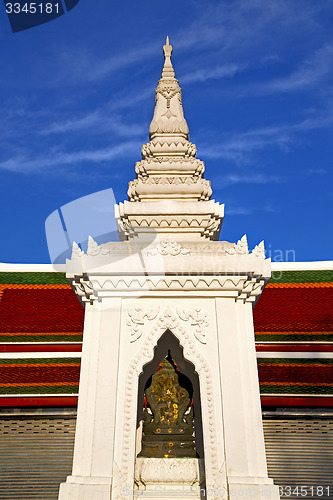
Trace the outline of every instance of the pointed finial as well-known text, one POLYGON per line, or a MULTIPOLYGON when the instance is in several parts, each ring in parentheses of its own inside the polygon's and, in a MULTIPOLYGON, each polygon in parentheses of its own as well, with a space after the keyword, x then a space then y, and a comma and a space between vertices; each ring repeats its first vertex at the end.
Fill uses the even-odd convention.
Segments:
POLYGON ((169 42, 169 38, 167 35, 166 39, 166 43, 163 47, 164 57, 165 55, 165 61, 163 70, 162 74, 162 78, 175 78, 175 76, 171 61, 172 47, 169 42))
MULTIPOLYGON (((155 107, 153 119, 150 125, 149 132, 149 137, 151 141, 158 136, 167 134, 169 138, 171 133, 175 139, 177 145, 181 137, 187 141, 189 138, 188 126, 184 117, 181 99, 181 90, 171 62, 172 46, 169 42, 169 38, 167 35, 166 43, 163 47, 164 57, 165 59, 161 77, 156 89, 155 100, 155 107)), ((167 156, 170 149, 169 143, 165 142, 164 138, 160 144, 166 144, 165 149, 161 148, 160 156, 162 156, 162 149, 167 156)), ((142 150, 143 159, 146 157, 146 152, 144 152, 145 145, 142 150)), ((196 150, 195 145, 193 154, 195 157, 196 150)))

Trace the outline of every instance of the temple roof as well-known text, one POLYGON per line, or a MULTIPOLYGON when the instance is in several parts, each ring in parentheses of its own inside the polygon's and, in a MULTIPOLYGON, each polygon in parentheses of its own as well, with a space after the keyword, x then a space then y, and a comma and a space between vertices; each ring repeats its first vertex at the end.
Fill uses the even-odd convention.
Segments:
POLYGON ((333 341, 333 270, 317 270, 315 271, 294 271, 274 273, 254 309, 254 324, 257 341, 291 342, 318 342, 333 341))
MULTIPOLYGON (((59 398, 59 405, 75 404, 78 388, 80 368, 80 356, 83 328, 84 310, 65 278, 64 273, 50 272, 0 272, 0 406, 26 404, 44 406, 50 400, 55 404, 54 397, 59 398)), ((333 360, 331 356, 333 349, 333 269, 273 272, 272 277, 254 308, 254 321, 260 388, 263 405, 271 404, 278 406, 283 398, 283 405, 333 406, 333 360)))
POLYGON ((65 342, 82 341, 84 311, 75 296, 63 273, 21 272, 0 273, 0 342, 65 342))

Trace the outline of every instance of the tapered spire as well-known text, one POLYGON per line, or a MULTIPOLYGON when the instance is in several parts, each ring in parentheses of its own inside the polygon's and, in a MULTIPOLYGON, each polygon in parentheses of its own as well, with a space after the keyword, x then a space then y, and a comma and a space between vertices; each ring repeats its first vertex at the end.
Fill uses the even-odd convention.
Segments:
POLYGON ((165 78, 175 78, 175 74, 174 71, 171 61, 172 47, 169 43, 169 38, 167 35, 166 39, 166 43, 163 47, 164 57, 165 55, 165 61, 162 73, 162 79, 165 78))
POLYGON ((161 77, 156 88, 154 114, 149 130, 150 142, 142 146, 142 161, 136 164, 137 179, 129 183, 128 197, 131 201, 164 199, 209 200, 212 193, 210 182, 203 179, 204 163, 196 157, 196 146, 189 141, 189 130, 184 115, 182 103, 182 93, 171 62, 172 47, 167 36, 163 50, 165 59, 161 77))
POLYGON ((167 234, 180 232, 187 237, 200 237, 217 240, 223 217, 223 207, 211 200, 212 191, 210 182, 203 177, 205 168, 204 162, 196 157, 196 146, 189 141, 189 132, 182 105, 182 93, 171 61, 172 49, 168 36, 163 47, 164 61, 161 77, 156 88, 154 113, 149 130, 149 143, 142 145, 142 160, 135 165, 136 179, 129 182, 128 197, 129 201, 119 205, 119 217, 126 237, 130 238, 141 233, 152 231, 162 232, 167 234))
POLYGON ((169 43, 169 37, 166 38, 166 43, 163 47, 165 60, 161 78, 156 89, 155 100, 155 107, 153 119, 149 127, 150 140, 158 138, 164 142, 166 139, 165 134, 169 135, 168 143, 172 139, 173 142, 179 142, 180 140, 189 138, 189 132, 187 123, 185 119, 182 104, 182 98, 181 89, 178 81, 175 77, 175 73, 171 61, 172 47, 169 43))

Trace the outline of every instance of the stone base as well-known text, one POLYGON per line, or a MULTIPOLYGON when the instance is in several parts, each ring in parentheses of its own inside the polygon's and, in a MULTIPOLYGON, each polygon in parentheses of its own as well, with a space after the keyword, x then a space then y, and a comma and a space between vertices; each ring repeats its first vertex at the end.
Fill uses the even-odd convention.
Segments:
POLYGON ((170 497, 173 500, 185 500, 183 498, 200 499, 200 484, 203 480, 203 464, 202 460, 195 458, 143 458, 141 457, 136 459, 135 470, 135 485, 137 489, 137 495, 134 494, 134 499, 146 496, 155 500, 165 500, 170 497))
POLYGON ((134 493, 134 500, 140 499, 140 500, 144 497, 152 498, 155 500, 164 500, 168 499, 177 500, 182 500, 186 499, 197 500, 205 496, 203 489, 200 497, 200 488, 197 486, 191 486, 183 485, 180 483, 160 483, 158 484, 151 484, 144 487, 142 486, 137 490, 137 494, 134 493))
POLYGON ((279 491, 278 486, 274 485, 272 480, 266 477, 264 478, 256 477, 240 478, 236 477, 232 478, 228 477, 229 495, 229 500, 280 500, 279 491))
POLYGON ((111 478, 88 477, 68 476, 66 482, 60 484, 58 500, 110 500, 112 487, 111 484, 111 478))

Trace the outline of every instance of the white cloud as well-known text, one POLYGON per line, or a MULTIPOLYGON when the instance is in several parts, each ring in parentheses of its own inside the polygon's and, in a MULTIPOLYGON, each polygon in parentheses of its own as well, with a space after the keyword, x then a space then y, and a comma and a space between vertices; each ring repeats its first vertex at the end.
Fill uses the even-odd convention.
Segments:
POLYGON ((52 153, 44 157, 33 158, 28 158, 21 155, 12 157, 10 159, 0 162, 0 170, 24 173, 24 174, 49 172, 50 168, 63 168, 65 166, 76 166, 85 162, 94 163, 100 163, 117 158, 122 158, 134 155, 140 146, 139 142, 131 141, 126 141, 113 147, 91 150, 82 150, 71 152, 58 152, 52 153))
POLYGON ((225 211, 227 216, 232 215, 249 215, 253 214, 254 209, 249 207, 234 206, 236 207, 234 207, 228 208, 227 206, 225 211))
POLYGON ((267 212, 271 213, 276 212, 278 211, 270 205, 256 206, 246 206, 246 207, 238 205, 235 203, 228 203, 225 210, 227 216, 232 215, 252 215, 253 213, 260 212, 267 212))
POLYGON ((224 140, 220 140, 214 144, 207 145, 200 148, 200 156, 214 159, 223 158, 233 161, 237 164, 243 164, 250 163, 252 160, 249 155, 253 152, 263 150, 268 147, 274 146, 287 150, 297 141, 297 134, 317 129, 331 127, 333 124, 333 111, 329 110, 328 112, 323 112, 311 113, 311 116, 297 123, 289 124, 283 124, 275 126, 271 126, 255 129, 235 135, 224 140))
POLYGON ((100 112, 96 110, 92 112, 85 115, 67 120, 61 121, 57 121, 53 122, 45 127, 41 130, 41 134, 44 135, 55 133, 60 133, 71 132, 80 130, 85 129, 89 129, 99 124, 100 118, 100 112))
POLYGON ((281 177, 267 174, 263 173, 253 173, 249 172, 241 175, 239 174, 231 174, 218 178, 223 185, 223 187, 230 186, 230 185, 243 183, 250 184, 258 184, 279 183, 284 181, 281 177))
POLYGON ((96 53, 90 52, 82 45, 83 49, 72 51, 67 51, 60 54, 60 64, 62 72, 60 78, 66 77, 67 83, 71 84, 80 82, 85 84, 94 81, 103 80, 111 74, 135 65, 156 55, 160 46, 157 42, 153 42, 148 45, 139 47, 134 50, 126 50, 114 56, 102 59, 96 57, 96 53))
POLYGON ((180 78, 181 84, 185 83, 204 82, 208 80, 215 79, 219 79, 233 76, 238 73, 244 70, 246 66, 245 65, 229 64, 225 64, 227 65, 217 66, 212 69, 200 69, 186 74, 180 78))
POLYGON ((322 81, 332 74, 332 67, 331 62, 333 55, 333 44, 327 44, 310 57, 305 59, 294 72, 287 76, 264 82, 256 86, 256 91, 265 94, 284 92, 292 92, 310 88, 322 81))
POLYGON ((115 115, 108 112, 109 111, 104 109, 102 110, 98 109, 98 110, 93 111, 68 120, 58 121, 52 123, 41 130, 41 135, 46 135, 54 133, 60 133, 75 132, 85 130, 89 130, 91 133, 103 130, 104 131, 109 131, 118 136, 141 136, 146 130, 144 125, 134 124, 126 124, 119 115, 115 115))
POLYGON ((326 175, 328 173, 326 169, 320 168, 311 168, 313 169, 309 169, 305 172, 309 175, 326 175))
MULTIPOLYGON (((196 58, 199 53, 216 46, 219 51, 219 55, 224 57, 226 66, 237 57, 243 58, 253 57, 254 50, 258 50, 260 60, 271 57, 272 51, 277 59, 281 56, 275 52, 285 49, 290 49, 293 39, 301 33, 305 33, 309 30, 313 31, 315 25, 316 13, 325 7, 326 0, 322 0, 320 8, 309 4, 300 6, 299 2, 291 2, 287 0, 255 0, 248 2, 241 0, 226 0, 218 2, 206 2, 202 4, 196 4, 191 13, 188 20, 183 20, 182 27, 171 36, 170 41, 180 57, 191 50, 196 58)), ((160 37, 156 38, 146 45, 138 45, 135 49, 126 48, 110 57, 102 58, 96 58, 96 52, 82 45, 82 49, 68 50, 60 54, 59 68, 61 68, 59 78, 68 84, 79 83, 83 84, 108 78, 112 74, 139 64, 148 63, 160 54, 161 45, 165 41, 160 37)), ((213 67, 208 72, 220 71, 213 67)), ((199 73, 197 81, 202 81, 199 73)), ((189 58, 193 59, 192 53, 189 58)))
POLYGON ((292 141, 291 137, 286 132, 283 128, 274 128, 260 129, 236 135, 230 138, 211 145, 200 147, 200 156, 204 158, 210 158, 215 159, 222 158, 233 161, 237 164, 246 164, 251 162, 250 153, 265 149, 267 146, 274 145, 284 148, 288 148, 292 141))

